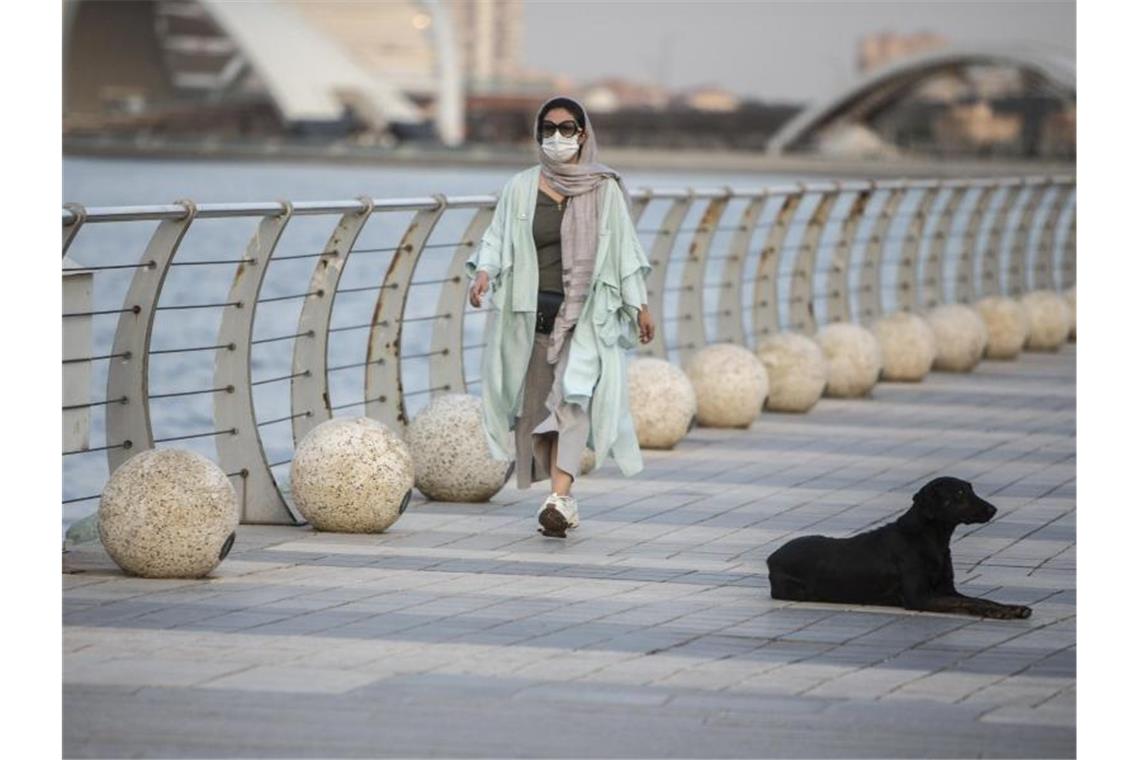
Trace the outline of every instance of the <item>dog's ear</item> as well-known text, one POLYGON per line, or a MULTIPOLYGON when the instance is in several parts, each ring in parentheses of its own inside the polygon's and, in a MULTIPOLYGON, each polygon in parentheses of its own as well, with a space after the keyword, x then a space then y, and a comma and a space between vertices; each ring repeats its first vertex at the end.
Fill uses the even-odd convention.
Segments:
POLYGON ((924 529, 925 525, 934 519, 939 505, 939 495, 938 480, 927 483, 913 495, 911 508, 899 518, 898 523, 901 529, 907 532, 920 532, 924 529))

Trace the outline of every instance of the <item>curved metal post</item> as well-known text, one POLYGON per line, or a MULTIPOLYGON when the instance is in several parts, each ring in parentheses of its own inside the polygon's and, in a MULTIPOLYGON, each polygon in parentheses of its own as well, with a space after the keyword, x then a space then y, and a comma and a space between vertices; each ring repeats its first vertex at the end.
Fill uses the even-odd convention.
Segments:
POLYGON ((1076 256, 1076 252, 1077 199, 1074 186, 1073 210, 1071 215, 1062 250, 1061 271, 1061 290, 1067 290, 1076 284, 1076 256))
POLYGON ((1026 290, 1043 289, 1056 290, 1055 264, 1056 229, 1064 210, 1075 193, 1075 184, 1069 181, 1057 182, 1056 190, 1042 227, 1035 254, 1032 259, 1032 267, 1027 266, 1026 275, 1026 290))
POLYGON ((112 473, 133 455, 154 446, 150 417, 148 381, 149 369, 149 350, 156 308, 170 264, 186 232, 196 216, 197 208, 191 200, 178 201, 187 211, 183 218, 163 220, 154 232, 140 261, 148 265, 137 268, 124 300, 124 310, 118 320, 111 355, 118 357, 109 362, 106 399, 126 398, 125 403, 107 404, 105 426, 108 445, 108 469, 112 473))
POLYGON ((635 227, 644 213, 651 199, 651 194, 647 193, 645 195, 632 199, 630 205, 629 209, 631 220, 635 227))
POLYGON ((86 211, 85 207, 79 204, 68 203, 64 205, 64 208, 70 211, 74 215, 74 219, 70 225, 65 224, 62 228, 62 255, 66 255, 69 248, 73 240, 86 220, 86 211))
POLYGON ((683 364, 690 354, 703 347, 706 342, 703 305, 704 301, 703 294, 706 280, 707 252, 731 195, 727 193, 723 196, 710 199, 703 213, 693 237, 683 266, 681 288, 678 301, 678 323, 677 327, 678 349, 678 361, 683 364))
POLYGON ((316 426, 332 418, 328 376, 328 342, 332 313, 340 278, 351 251, 373 211, 374 200, 361 196, 365 209, 343 214, 318 258, 306 292, 321 295, 305 297, 298 321, 297 337, 294 342, 290 385, 292 434, 295 447, 316 426))
POLYGON ((875 220, 870 238, 866 246, 860 273, 859 298, 859 323, 868 324, 882 313, 881 285, 882 250, 888 229, 906 193, 906 187, 894 187, 889 193, 875 220))
POLYGON ((874 192, 873 188, 867 188, 857 193, 841 226, 840 237, 837 243, 828 268, 827 286, 827 314, 826 319, 828 323, 847 321, 851 319, 850 309, 848 276, 851 250, 858 227, 866 212, 866 208, 874 192))
POLYGON ((814 316, 813 287, 817 253, 824 228, 841 190, 837 184, 836 189, 822 193, 816 206, 813 210, 793 264, 792 279, 790 286, 788 316, 791 329, 809 335, 816 331, 816 321, 814 316))
POLYGON ((306 522, 284 499, 272 474, 265 454, 254 408, 251 380, 251 343, 258 298, 272 254, 286 226, 292 217, 292 204, 285 201, 285 212, 279 216, 262 218, 246 249, 246 263, 239 264, 226 301, 244 305, 224 311, 219 329, 217 345, 233 347, 215 351, 214 387, 226 389, 214 395, 214 417, 216 429, 237 431, 233 434, 217 436, 215 441, 220 463, 226 472, 240 473, 243 480, 241 514, 241 523, 276 524, 299 524, 306 522))
POLYGON ((934 202, 941 190, 941 181, 933 187, 927 188, 920 197, 917 207, 908 223, 898 267, 898 276, 896 286, 896 299, 898 310, 914 313, 918 307, 918 264, 926 221, 934 202))
MULTIPOLYGON (((402 348, 402 327, 409 287, 415 268, 424 246, 436 224, 446 209, 446 198, 437 195, 439 203, 436 208, 418 211, 408 226, 390 263, 374 310, 367 348, 364 393, 366 415, 387 425, 398 434, 402 436, 404 426, 409 422, 404 402, 399 360, 402 348)), ((448 318, 449 315, 436 315, 436 318, 448 318)), ((443 390, 451 390, 452 386, 446 385, 443 390)))
POLYGON ((977 243, 981 227, 999 185, 995 183, 984 186, 977 195, 970 215, 957 263, 955 280, 952 298, 956 303, 968 303, 978 298, 979 289, 975 281, 975 262, 977 254, 977 243))
POLYGON ((778 290, 779 261, 790 222, 803 198, 803 192, 788 194, 777 213, 761 252, 754 281, 754 294, 752 308, 752 320, 754 340, 757 344, 768 335, 779 333, 778 290))
POLYGON ((741 290, 743 278, 743 267, 756 226, 768 199, 767 194, 761 194, 751 200, 742 212, 740 223, 730 242, 729 251, 722 269, 722 280, 718 298, 716 340, 720 342, 730 342, 742 346, 746 345, 741 304, 741 290))
POLYGON ((478 208, 456 248, 446 273, 446 281, 442 283, 436 313, 447 313, 453 315, 436 321, 432 332, 431 355, 429 359, 429 378, 431 387, 449 386, 454 389, 463 389, 466 393, 466 377, 464 367, 463 332, 466 310, 467 279, 465 273, 465 262, 472 249, 477 245, 493 216, 494 206, 478 208))
POLYGON ((968 186, 963 184, 952 187, 949 197, 939 216, 926 257, 922 262, 922 284, 921 309, 931 309, 941 303, 944 297, 942 284, 943 274, 943 255, 952 229, 953 221, 968 190, 968 186))
POLYGON ((1029 241, 1037 211, 1051 184, 1051 180, 1044 178, 1036 178, 1027 182, 1027 186, 1031 185, 1035 186, 1028 200, 1023 206, 1015 232, 1005 280, 1005 291, 1007 295, 1016 296, 1029 290, 1030 267, 1029 256, 1029 241))
POLYGON ((1017 180, 1016 182, 1008 184, 1005 197, 990 228, 982 258, 982 266, 980 288, 975 287, 975 295, 983 297, 1000 295, 1000 281, 999 276, 1001 248, 1008 225, 1008 218, 1024 185, 1024 180, 1017 180))
POLYGON ((661 226, 658 230, 648 257, 652 268, 646 284, 649 310, 655 317, 658 327, 654 332, 654 339, 637 351, 637 356, 651 356, 663 359, 667 358, 664 335, 663 320, 664 288, 668 266, 678 231, 686 216, 693 201, 691 190, 688 195, 675 199, 666 213, 661 226))

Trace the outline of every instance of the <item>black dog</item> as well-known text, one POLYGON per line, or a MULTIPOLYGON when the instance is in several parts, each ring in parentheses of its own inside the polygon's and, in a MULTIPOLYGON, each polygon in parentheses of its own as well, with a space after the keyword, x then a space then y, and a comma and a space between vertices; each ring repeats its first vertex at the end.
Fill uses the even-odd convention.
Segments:
POLYGON ((773 599, 896 606, 914 610, 946 612, 1002 619, 1027 618, 1032 613, 1030 607, 1004 604, 960 594, 955 590, 949 542, 956 525, 988 522, 998 510, 992 505, 974 494, 971 483, 951 477, 939 477, 926 484, 914 495, 912 507, 894 522, 847 539, 810 536, 794 539, 776 550, 767 560, 773 599))

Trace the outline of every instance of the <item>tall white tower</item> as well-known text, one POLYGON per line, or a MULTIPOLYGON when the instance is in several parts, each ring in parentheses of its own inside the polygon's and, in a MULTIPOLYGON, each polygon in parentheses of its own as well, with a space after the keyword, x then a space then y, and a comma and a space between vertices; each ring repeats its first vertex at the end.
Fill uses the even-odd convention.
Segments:
POLYGON ((463 144, 465 136, 465 125, 463 80, 460 70, 460 59, 458 46, 449 11, 439 0, 420 0, 430 13, 432 21, 430 33, 436 48, 436 76, 438 87, 436 118, 436 128, 442 143, 453 147, 463 144))

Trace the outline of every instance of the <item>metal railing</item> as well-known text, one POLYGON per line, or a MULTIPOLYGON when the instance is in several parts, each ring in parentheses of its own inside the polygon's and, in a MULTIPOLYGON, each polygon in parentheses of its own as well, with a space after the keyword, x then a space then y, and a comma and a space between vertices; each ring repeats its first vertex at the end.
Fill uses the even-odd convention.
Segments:
MULTIPOLYGON (((95 500, 106 474, 138 452, 164 443, 213 441, 217 460, 239 488, 243 523, 300 523, 288 501, 285 469, 293 448, 308 431, 340 410, 365 414, 399 430, 410 420, 410 404, 422 404, 436 392, 464 392, 480 381, 471 375, 481 345, 481 310, 467 309, 464 265, 491 220, 495 195, 301 202, 176 204, 89 209, 71 203, 63 208, 65 389, 64 456, 66 492, 69 462, 105 456, 105 472, 70 479, 89 483, 86 495, 65 495, 64 504, 95 500), (162 420, 177 435, 157 436, 151 419, 157 401, 209 398, 211 423, 168 410, 162 420), (154 392, 155 361, 182 361, 165 379, 199 376, 200 387, 154 392), (131 256, 126 236, 97 240, 96 230, 149 223, 141 255, 131 256), (285 244, 287 233, 311 216, 307 239, 325 243, 285 244), (249 229, 214 238, 206 231, 240 219, 249 229), (158 317, 174 326, 162 332, 178 345, 168 348, 155 339, 158 317), (261 393, 275 393, 281 409, 264 412, 261 393), (366 259, 356 280, 345 276, 349 263, 366 259), (278 457, 264 445, 272 430, 278 439, 278 457), (175 271, 189 284, 167 287, 175 271), (202 244, 186 245, 191 234, 204 232, 202 244), (289 269, 267 287, 273 269, 289 269), (201 370, 202 357, 213 358, 212 371, 201 370), (88 236, 95 250, 76 253, 88 236), (336 380, 352 376, 354 391, 336 380), (340 347, 349 338, 356 353, 340 347), (92 445, 91 430, 103 433, 92 445)), ((706 343, 728 341, 748 346, 782 329, 813 333, 820 324, 838 321, 867 323, 892 310, 923 310, 945 302, 968 302, 982 296, 1071 287, 1075 280, 1075 179, 1069 176, 990 179, 819 182, 766 188, 646 189, 631 193, 631 213, 653 268, 646 287, 658 327, 654 340, 634 353, 682 361, 706 343)))

